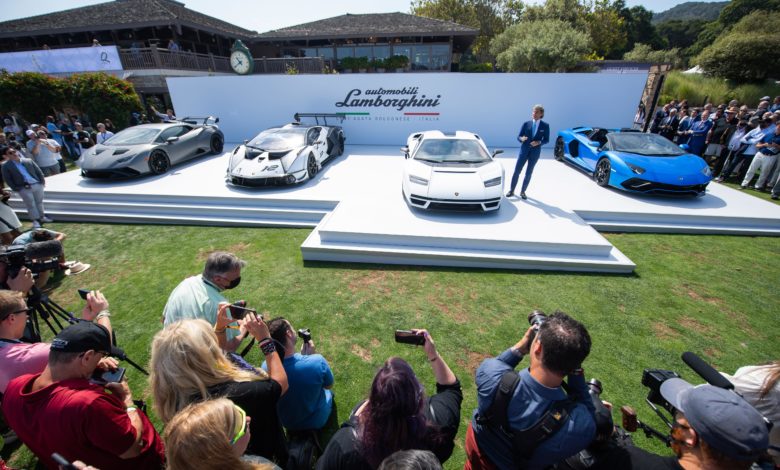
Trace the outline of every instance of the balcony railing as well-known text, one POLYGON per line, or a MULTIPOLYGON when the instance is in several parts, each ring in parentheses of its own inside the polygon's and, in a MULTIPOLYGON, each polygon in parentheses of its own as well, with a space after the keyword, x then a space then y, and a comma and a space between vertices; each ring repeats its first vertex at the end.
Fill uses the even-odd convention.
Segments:
MULTIPOLYGON (((179 51, 171 51, 161 48, 152 47, 148 48, 140 48, 120 49, 119 53, 124 70, 143 69, 165 69, 206 71, 232 73, 228 57, 199 53, 179 51)), ((325 68, 325 62, 320 58, 255 58, 254 74, 280 74, 291 73, 312 74, 323 73, 325 68)))

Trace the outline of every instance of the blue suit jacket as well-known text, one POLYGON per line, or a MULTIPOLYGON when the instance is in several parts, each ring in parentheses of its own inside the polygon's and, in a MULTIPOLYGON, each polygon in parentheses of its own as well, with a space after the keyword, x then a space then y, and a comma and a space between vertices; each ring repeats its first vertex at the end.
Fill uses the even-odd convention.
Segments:
POLYGON ((521 144, 521 153, 538 154, 541 152, 541 147, 549 142, 550 130, 548 124, 540 119, 536 135, 532 135, 533 127, 533 121, 529 120, 523 124, 517 138, 519 142, 522 136, 528 137, 526 141, 521 144), (540 141, 541 145, 534 147, 530 145, 532 141, 540 141))

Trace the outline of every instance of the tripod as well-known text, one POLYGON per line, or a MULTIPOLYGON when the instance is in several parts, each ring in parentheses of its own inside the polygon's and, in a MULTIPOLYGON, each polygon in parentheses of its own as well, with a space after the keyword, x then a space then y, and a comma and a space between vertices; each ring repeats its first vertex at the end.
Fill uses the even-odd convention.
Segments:
MULTIPOLYGON (((42 319, 54 335, 69 325, 86 320, 76 318, 73 313, 66 310, 43 293, 38 288, 33 285, 26 303, 30 309, 28 320, 22 340, 26 342, 33 343, 41 342, 40 318, 42 319)), ((125 353, 116 359, 125 361, 144 375, 149 375, 148 371, 130 359, 125 353)), ((114 328, 112 336, 112 343, 116 346, 116 331, 114 328)))

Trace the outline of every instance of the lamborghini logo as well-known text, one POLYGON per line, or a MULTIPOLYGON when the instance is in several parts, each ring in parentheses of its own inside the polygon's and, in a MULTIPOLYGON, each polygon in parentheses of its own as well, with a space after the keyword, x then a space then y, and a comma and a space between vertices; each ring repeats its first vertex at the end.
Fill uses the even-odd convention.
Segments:
POLYGON ((552 414, 553 418, 557 421, 559 421, 561 419, 562 415, 560 412, 556 412, 552 414))
POLYGON ((454 193, 455 196, 459 196, 459 193, 457 192, 454 193))

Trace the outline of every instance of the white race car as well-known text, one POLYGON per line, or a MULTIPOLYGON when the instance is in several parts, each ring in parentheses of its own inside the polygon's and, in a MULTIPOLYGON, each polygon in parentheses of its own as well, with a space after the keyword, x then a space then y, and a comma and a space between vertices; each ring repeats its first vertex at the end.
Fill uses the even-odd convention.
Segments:
POLYGON ((407 146, 401 149, 406 159, 403 173, 402 186, 403 195, 410 206, 422 209, 448 211, 468 211, 485 212, 498 210, 501 202, 504 177, 504 167, 493 158, 504 151, 498 149, 491 156, 482 138, 473 133, 465 131, 450 133, 439 131, 426 131, 412 134, 407 141, 407 146))
POLYGON ((244 186, 284 185, 298 183, 311 179, 319 171, 327 159, 341 155, 344 150, 345 137, 342 127, 318 123, 320 119, 335 118, 343 119, 343 116, 330 114, 295 114, 295 122, 279 127, 264 130, 250 141, 237 147, 231 154, 225 180, 230 184, 244 186), (300 122, 300 117, 316 117, 317 124, 305 124, 300 122))

